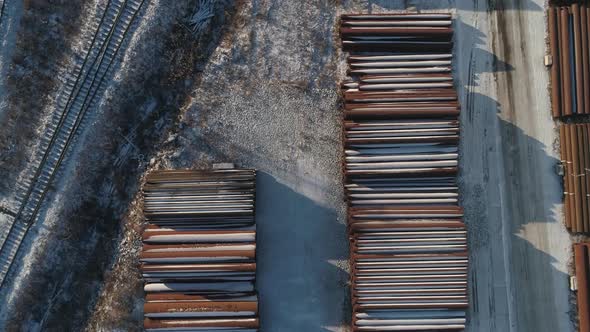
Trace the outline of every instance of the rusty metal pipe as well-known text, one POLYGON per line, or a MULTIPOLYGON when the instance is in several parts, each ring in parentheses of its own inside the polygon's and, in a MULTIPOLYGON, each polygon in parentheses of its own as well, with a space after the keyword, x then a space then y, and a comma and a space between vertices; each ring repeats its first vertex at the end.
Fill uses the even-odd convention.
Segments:
POLYGON ((573 151, 572 132, 573 128, 569 125, 564 125, 565 129, 566 137, 566 144, 565 148, 567 149, 566 153, 568 157, 567 163, 567 167, 568 173, 566 174, 567 180, 569 184, 569 190, 567 198, 569 200, 570 214, 570 219, 571 229, 575 232, 577 231, 576 220, 575 196, 574 191, 575 193, 574 181, 573 154, 572 149, 573 151))
POLYGON ((563 75, 562 80, 563 91, 562 95, 564 99, 564 115, 572 115, 573 111, 572 107, 573 103, 572 99, 571 72, 570 50, 569 45, 569 13, 567 8, 561 8, 560 13, 560 26, 561 58, 562 69, 561 71, 563 75))
POLYGON ((347 57, 348 64, 356 61, 393 61, 416 60, 430 60, 451 59, 453 54, 447 53, 441 53, 439 54, 412 54, 408 55, 404 54, 380 55, 351 55, 347 57))
POLYGON ((574 193, 573 197, 574 201, 574 205, 575 215, 574 213, 576 227, 575 231, 579 232, 583 231, 583 226, 582 203, 581 197, 580 174, 580 168, 579 170, 580 162, 578 148, 577 134, 578 128, 576 125, 572 125, 570 132, 572 148, 572 168, 573 172, 572 176, 574 184, 574 193))
POLYGON ((576 91, 573 92, 576 94, 576 105, 577 107, 576 114, 585 114, 584 97, 584 87, 583 68, 581 34, 581 17, 579 4, 573 3, 571 6, 571 10, 573 18, 574 63, 575 67, 574 73, 575 75, 575 83, 576 91))
POLYGON ((158 319, 146 318, 144 321, 144 327, 146 331, 161 331, 162 329, 173 330, 187 330, 187 328, 198 328, 200 331, 206 328, 215 329, 225 328, 227 329, 232 328, 255 329, 259 328, 259 322, 257 318, 242 318, 238 319, 236 318, 218 319, 214 318, 208 319, 158 319))
POLYGON ((560 75, 560 65, 559 46, 558 38, 556 12, 555 7, 550 6, 548 10, 549 39, 550 43, 550 50, 553 61, 551 68, 551 76, 552 84, 551 82, 552 99, 551 97, 552 105, 552 114, 554 118, 559 117, 562 111, 560 106, 561 106, 560 98, 561 98, 560 88, 561 84, 559 79, 560 75))
POLYGON ((449 14, 439 13, 400 13, 391 14, 393 13, 376 13, 374 14, 345 14, 341 15, 341 19, 346 20, 380 20, 387 19, 396 20, 419 19, 427 19, 438 20, 445 19, 449 20, 453 17, 449 14))
POLYGON ((381 35, 394 36, 398 35, 407 36, 415 35, 426 36, 432 35, 437 36, 451 36, 453 32, 453 28, 443 27, 431 27, 427 28, 423 27, 340 27, 340 34, 345 37, 351 35, 381 35))
POLYGON ((590 114, 590 53, 589 32, 587 28, 589 19, 588 12, 587 4, 582 2, 580 10, 580 24, 582 56, 582 70, 583 92, 584 111, 582 112, 585 114, 590 114))
POLYGON ((570 192, 568 173, 569 173, 568 158, 566 144, 567 144, 566 135, 566 129, 564 124, 559 127, 560 141, 561 145, 560 149, 561 155, 561 162, 563 166, 564 170, 563 182, 564 188, 564 192, 563 196, 564 200, 564 210, 565 222, 566 228, 571 229, 571 208, 569 204, 569 190, 570 192))
POLYGON ((583 124, 582 127, 583 139, 582 148, 585 166, 582 168, 582 172, 584 180, 582 184, 586 190, 586 195, 582 199, 583 203, 586 207, 588 214, 587 219, 584 220, 584 232, 590 232, 590 151, 587 150, 590 145, 590 124, 583 124))

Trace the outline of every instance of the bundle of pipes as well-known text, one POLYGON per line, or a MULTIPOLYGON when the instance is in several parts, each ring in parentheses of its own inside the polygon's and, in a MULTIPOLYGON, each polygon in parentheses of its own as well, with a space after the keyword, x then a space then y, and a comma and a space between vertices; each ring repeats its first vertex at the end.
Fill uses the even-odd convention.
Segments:
POLYGON ((387 52, 400 50, 417 51, 450 51, 453 45, 452 40, 451 16, 447 14, 364 14, 341 15, 341 27, 342 43, 345 50, 362 52, 366 50, 387 52))
POLYGON ((577 288, 578 315, 579 321, 579 332, 590 332, 590 299, 589 295, 590 281, 590 254, 589 256, 590 243, 576 243, 574 247, 575 271, 577 288))
POLYGON ((144 212, 149 224, 143 235, 143 249, 140 257, 142 273, 145 281, 144 289, 147 294, 144 309, 144 328, 148 331, 258 331, 258 301, 255 289, 256 264, 255 260, 256 234, 254 219, 255 191, 255 170, 231 170, 205 171, 157 171, 150 175, 144 188, 144 212))
POLYGON ((561 160, 564 171, 564 201, 565 223, 567 228, 574 232, 590 232, 590 152, 588 151, 590 135, 590 124, 561 124, 560 129, 561 153, 561 160))
POLYGON ((460 108, 451 73, 453 32, 451 16, 447 14, 384 14, 380 15, 343 15, 341 30, 343 47, 350 52, 348 59, 350 79, 342 84, 344 100, 345 187, 349 205, 349 228, 351 244, 353 331, 459 330, 465 328, 467 300, 467 274, 468 262, 466 232, 462 219, 462 210, 458 205, 458 189, 456 178, 458 168, 459 116, 460 108))
POLYGON ((590 114, 590 1, 583 0, 570 2, 566 5, 550 4, 548 11, 548 15, 550 50, 552 60, 551 65, 552 97, 552 113, 553 117, 569 116, 579 114, 590 114))
POLYGON ((463 223, 460 221, 461 211, 455 207, 434 210, 426 210, 421 207, 415 209, 403 208, 386 211, 356 210, 353 214, 353 224, 356 230, 352 235, 351 257, 353 262, 352 281, 353 304, 354 312, 353 323, 357 331, 417 330, 460 329, 464 328, 466 320, 464 309, 467 305, 467 268, 466 233, 463 223), (412 219, 411 214, 419 214, 425 217, 429 214, 436 215, 435 219, 425 221, 412 219))

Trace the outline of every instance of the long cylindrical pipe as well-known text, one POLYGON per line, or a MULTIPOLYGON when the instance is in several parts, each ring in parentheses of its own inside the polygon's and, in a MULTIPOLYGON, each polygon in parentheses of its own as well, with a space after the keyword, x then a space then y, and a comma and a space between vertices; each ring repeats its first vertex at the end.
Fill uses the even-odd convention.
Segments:
POLYGON ((550 49, 553 61, 551 68, 551 83, 552 99, 551 97, 552 105, 552 114, 554 118, 561 116, 561 102, 560 100, 561 96, 560 89, 561 85, 560 78, 560 63, 559 48, 556 13, 555 7, 550 6, 548 10, 549 39, 550 43, 550 49))
POLYGON ((572 97, 571 74, 570 48, 569 45, 569 13, 567 8, 561 8, 560 13, 560 26, 561 56, 562 72, 563 76, 562 80, 564 104, 564 115, 572 115, 573 113, 572 107, 573 103, 572 97))

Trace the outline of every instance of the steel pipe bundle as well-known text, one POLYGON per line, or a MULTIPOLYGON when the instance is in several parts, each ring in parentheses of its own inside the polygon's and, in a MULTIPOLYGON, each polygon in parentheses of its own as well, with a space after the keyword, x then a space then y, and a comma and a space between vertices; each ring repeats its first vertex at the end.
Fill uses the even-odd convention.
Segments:
POLYGON ((579 332, 590 332, 590 299, 589 295, 590 281, 589 277, 590 275, 590 257, 589 253, 590 243, 576 243, 574 247, 575 271, 577 288, 578 315, 579 321, 579 332))
POLYGON ((383 14, 379 15, 342 15, 341 35, 343 46, 349 53, 348 59, 350 80, 342 83, 344 101, 345 188, 347 193, 351 251, 353 331, 389 331, 462 330, 466 322, 468 262, 466 232, 462 219, 463 213, 458 204, 459 191, 457 184, 460 108, 452 77, 452 20, 449 14, 383 14))
POLYGON ((257 294, 255 288, 256 266, 255 254, 256 246, 256 233, 254 217, 255 195, 255 170, 230 170, 205 171, 157 171, 150 175, 144 188, 144 214, 149 223, 143 235, 143 246, 140 258, 146 296, 144 308, 144 328, 148 331, 257 331, 259 326, 257 294))
POLYGON ((342 15, 340 32, 343 37, 342 42, 344 49, 350 51, 362 51, 366 50, 387 52, 395 50, 427 51, 452 50, 452 26, 451 16, 447 14, 399 14, 395 15, 383 14, 369 14, 367 15, 342 15))
POLYGON ((552 62, 551 67, 552 95, 552 113, 554 117, 569 116, 579 114, 590 114, 590 1, 582 0, 566 5, 550 5, 548 11, 549 39, 552 62))
POLYGON ((560 128, 561 154, 561 160, 564 171, 564 201, 565 223, 567 228, 574 232, 590 232, 590 152, 588 151, 590 135, 590 124, 562 124, 560 128))

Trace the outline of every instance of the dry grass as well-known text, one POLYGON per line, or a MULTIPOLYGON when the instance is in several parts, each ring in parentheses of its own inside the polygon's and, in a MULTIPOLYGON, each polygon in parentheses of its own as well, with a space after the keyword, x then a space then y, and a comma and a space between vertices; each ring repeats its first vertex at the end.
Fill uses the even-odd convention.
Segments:
POLYGON ((58 66, 68 54, 67 50, 70 49, 70 42, 79 31, 81 23, 80 13, 85 2, 81 0, 54 0, 50 1, 30 0, 25 3, 24 11, 17 34, 14 54, 6 80, 7 98, 7 109, 0 121, 3 125, 0 135, 0 173, 4 175, 0 181, 0 191, 6 191, 10 188, 14 187, 18 173, 25 167, 29 150, 36 140, 38 127, 42 125, 43 111, 45 106, 51 102, 50 94, 55 90, 57 83, 58 66))

